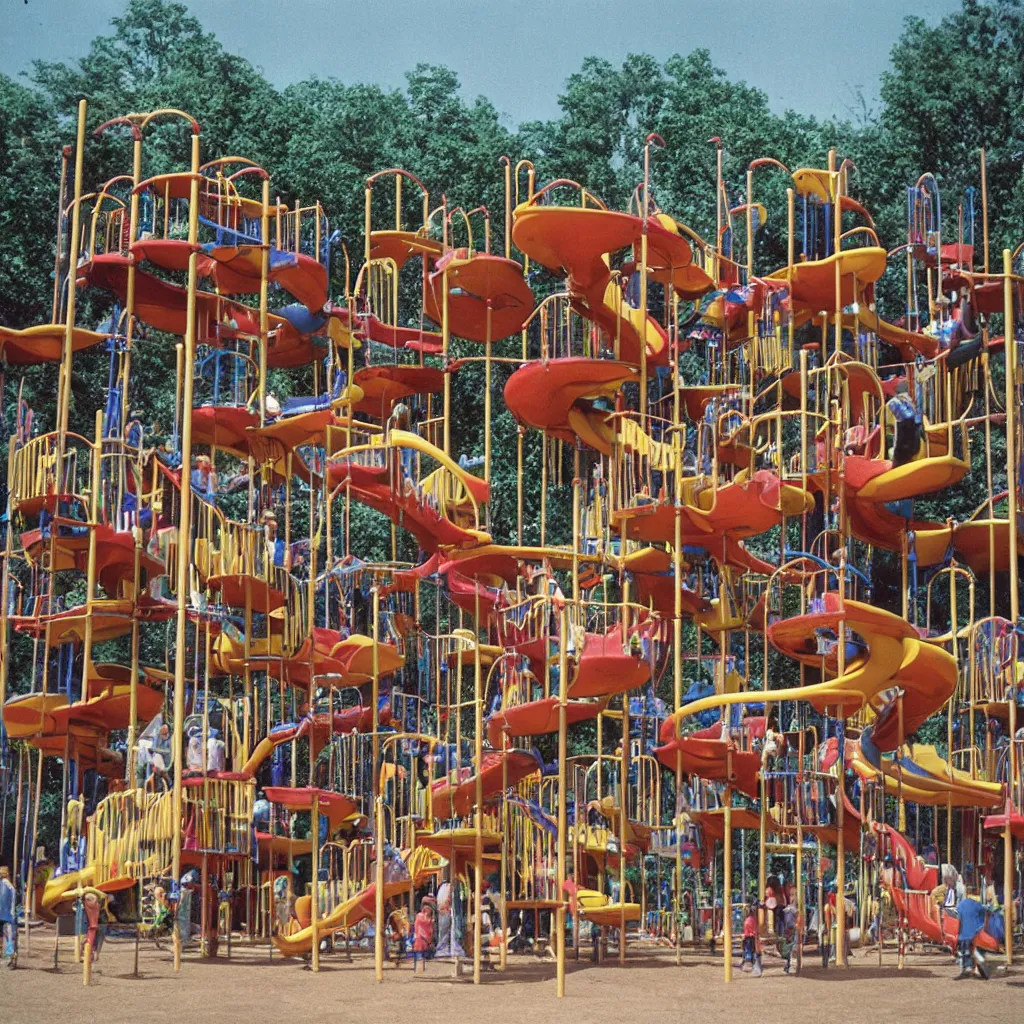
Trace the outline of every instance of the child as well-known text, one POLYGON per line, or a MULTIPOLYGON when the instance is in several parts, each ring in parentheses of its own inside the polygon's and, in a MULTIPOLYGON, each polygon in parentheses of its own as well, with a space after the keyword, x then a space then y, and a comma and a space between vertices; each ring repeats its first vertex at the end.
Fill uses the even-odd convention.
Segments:
POLYGON ((984 930, 1000 944, 1005 944, 1004 920, 995 896, 994 888, 989 886, 986 894, 987 903, 971 898, 964 898, 957 908, 960 921, 957 949, 957 956, 960 963, 960 978, 969 977, 975 967, 981 979, 990 980, 992 970, 987 963, 984 953, 977 945, 977 939, 984 930))
POLYGON ((413 970, 415 974, 418 962, 422 964, 424 974, 426 967, 426 960, 433 944, 434 932, 434 901, 432 897, 428 896, 421 901, 420 909, 414 921, 413 962, 413 970))
POLYGON ((396 967, 400 967, 404 958, 407 946, 408 930, 408 920, 403 910, 395 910, 389 915, 386 926, 386 941, 393 948, 396 967))
POLYGON ((837 902, 834 883, 828 883, 828 894, 824 908, 824 928, 821 934, 821 943, 822 965, 823 969, 827 969, 834 956, 837 926, 836 916, 837 912, 836 908, 837 902))
POLYGON ((743 924, 743 946, 742 965, 741 969, 745 972, 755 970, 755 965, 760 968, 760 958, 757 948, 758 922, 755 903, 750 903, 743 924))
POLYGON ((84 916, 85 943, 90 947, 92 963, 98 960, 104 936, 103 923, 101 919, 101 906, 99 898, 94 891, 87 891, 82 900, 84 916))
POLYGON ((16 912, 16 891, 10 879, 10 874, 8 866, 0 866, 0 959, 8 958, 10 968, 17 967, 17 938, 18 934, 16 912))
POLYGON ((784 960, 784 973, 788 975, 791 971, 791 961, 796 939, 796 908, 791 905, 787 905, 783 917, 783 929, 779 943, 779 951, 784 960))

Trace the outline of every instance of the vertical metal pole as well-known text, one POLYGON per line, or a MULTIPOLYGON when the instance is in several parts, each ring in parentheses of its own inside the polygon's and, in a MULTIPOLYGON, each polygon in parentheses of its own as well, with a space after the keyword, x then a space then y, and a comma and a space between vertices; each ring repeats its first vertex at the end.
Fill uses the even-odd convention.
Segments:
POLYGON ((76 304, 76 286, 80 228, 87 101, 83 99, 79 102, 74 178, 71 235, 69 241, 68 264, 69 268, 64 343, 61 363, 58 402, 57 429, 59 434, 57 472, 62 472, 65 435, 68 427, 76 304))
MULTIPOLYGON (((1016 430, 1016 347, 1011 252, 1004 248, 1003 255, 1004 289, 1005 389, 1007 467, 1010 606, 1010 619, 1016 629, 1019 619, 1017 497, 1016 430)), ((1008 965, 1013 963, 1013 841, 1011 829, 1011 803, 1008 798, 1004 839, 1004 913, 1006 960, 1008 965)), ((1008 792, 1015 793, 1016 773, 1015 741, 1016 727, 1016 703, 1011 694, 1009 709, 1008 792)))
POLYGON ((379 640, 380 594, 376 581, 372 589, 372 640, 373 644, 372 665, 372 731, 371 738, 372 751, 371 762, 373 803, 375 811, 374 831, 376 860, 375 885, 375 929, 374 944, 376 981, 383 982, 384 940, 384 885, 383 800, 380 785, 380 767, 379 763, 380 743, 378 720, 379 690, 379 640))
MULTIPOLYGON (((837 831, 836 902, 836 967, 848 967, 846 955, 845 876, 845 838, 844 834, 845 790, 845 730, 843 705, 839 704, 837 715, 837 728, 840 732, 838 746, 836 819, 837 831)), ((841 629, 839 633, 839 643, 840 675, 845 671, 843 650, 845 642, 845 630, 841 629)))
MULTIPOLYGON (((182 843, 182 786, 183 730, 185 706, 186 633, 191 553, 191 481, 192 411, 196 338, 197 253, 193 251, 189 255, 183 363, 183 386, 181 416, 180 514, 177 535, 177 617, 176 621, 172 751, 173 771, 172 816, 172 871, 174 885, 180 884, 182 843)), ((191 246, 195 248, 198 235, 198 203, 200 155, 200 135, 195 125, 191 142, 191 172, 188 239, 191 246)), ((181 939, 179 929, 174 927, 174 970, 181 971, 181 939)))
MULTIPOLYGON (((731 785, 727 782, 724 799, 723 886, 723 953, 724 967, 723 980, 727 983, 731 983, 733 970, 732 953, 732 808, 733 798, 731 785)), ((728 766, 727 774, 731 780, 732 770, 732 744, 730 739, 727 758, 728 766)), ((725 633, 722 640, 723 645, 729 633, 725 633)))
MULTIPOLYGON (((311 911, 311 968, 314 973, 320 971, 319 897, 320 845, 320 790, 313 787, 312 794, 311 816, 312 832, 312 888, 311 911)), ((311 750, 313 742, 311 735, 310 742, 311 750)), ((312 777, 309 784, 313 785, 312 777)))
POLYGON ((481 692, 480 619, 480 585, 474 577, 474 600, 475 606, 474 629, 474 758, 475 784, 474 800, 475 806, 474 829, 474 919, 473 984, 480 984, 482 967, 482 930, 483 808, 482 772, 483 762, 483 696, 481 692))
POLYGON ((568 608, 564 606, 561 611, 559 663, 560 673, 559 700, 558 767, 557 860, 558 905, 554 918, 554 926, 556 934, 556 992, 558 999, 565 996, 565 962, 566 958, 565 925, 566 840, 567 820, 567 705, 568 673, 567 641, 569 626, 568 608))

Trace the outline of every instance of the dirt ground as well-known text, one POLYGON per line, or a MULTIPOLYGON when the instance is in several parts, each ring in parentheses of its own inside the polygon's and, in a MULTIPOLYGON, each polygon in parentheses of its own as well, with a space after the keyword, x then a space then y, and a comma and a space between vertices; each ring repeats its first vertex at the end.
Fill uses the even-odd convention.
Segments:
POLYGON ((855 1024, 896 1020, 910 1024, 938 1020, 1007 1022, 1024 1020, 1024 965, 997 971, 991 981, 954 979, 956 971, 948 956, 937 953, 910 955, 905 971, 897 972, 893 953, 879 969, 876 954, 854 953, 848 971, 806 964, 801 977, 786 977, 778 959, 766 957, 764 978, 756 979, 736 969, 731 987, 723 984, 721 959, 687 951, 678 967, 672 950, 636 947, 623 968, 613 959, 599 966, 585 960, 568 964, 565 1000, 555 999, 555 965, 526 955, 511 956, 507 972, 485 971, 481 987, 453 976, 453 964, 430 963, 426 975, 413 976, 410 966, 386 966, 384 984, 374 982, 372 955, 356 951, 350 963, 340 954, 324 955, 320 976, 315 976, 297 960, 269 959, 268 948, 235 943, 230 958, 202 961, 188 952, 180 974, 175 975, 169 949, 142 943, 139 978, 132 977, 134 942, 109 939, 95 968, 91 988, 83 989, 81 969, 72 963, 71 940, 63 939, 59 967, 54 971, 52 931, 35 930, 29 954, 22 953, 18 971, 0 970, 0 1020, 7 1024, 42 1024, 60 1017, 77 1023, 224 1022, 367 1020, 374 1024, 448 1022, 453 1018, 610 1024, 690 1020, 706 1024, 770 1022, 774 1024, 855 1024))

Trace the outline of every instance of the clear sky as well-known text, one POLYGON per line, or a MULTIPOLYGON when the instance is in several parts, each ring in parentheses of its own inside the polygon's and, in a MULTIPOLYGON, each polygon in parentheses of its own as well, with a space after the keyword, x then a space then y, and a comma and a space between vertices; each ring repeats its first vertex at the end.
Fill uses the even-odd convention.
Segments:
MULTIPOLYGON (((731 77, 744 79, 767 92, 773 108, 823 116, 849 114, 861 89, 870 104, 877 100, 877 83, 906 15, 919 14, 933 22, 961 5, 955 0, 533 0, 185 0, 187 7, 230 50, 247 58, 278 86, 313 75, 400 88, 404 72, 420 61, 446 64, 458 73, 467 96, 487 95, 512 127, 522 120, 550 118, 557 113, 557 97, 568 75, 590 54, 618 62, 629 52, 648 52, 660 59, 704 46, 731 77)), ((69 60, 85 52, 89 40, 107 30, 110 18, 124 9, 123 0, 0 0, 0 71, 11 75, 29 68, 32 59, 69 60)))

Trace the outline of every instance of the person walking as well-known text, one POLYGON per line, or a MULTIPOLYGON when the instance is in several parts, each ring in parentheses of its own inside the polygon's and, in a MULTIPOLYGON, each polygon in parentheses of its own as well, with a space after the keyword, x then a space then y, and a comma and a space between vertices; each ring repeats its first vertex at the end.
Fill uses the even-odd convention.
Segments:
POLYGON ((16 890, 10 879, 10 873, 7 866, 0 866, 0 959, 8 959, 8 966, 13 969, 17 966, 17 941, 16 890))

